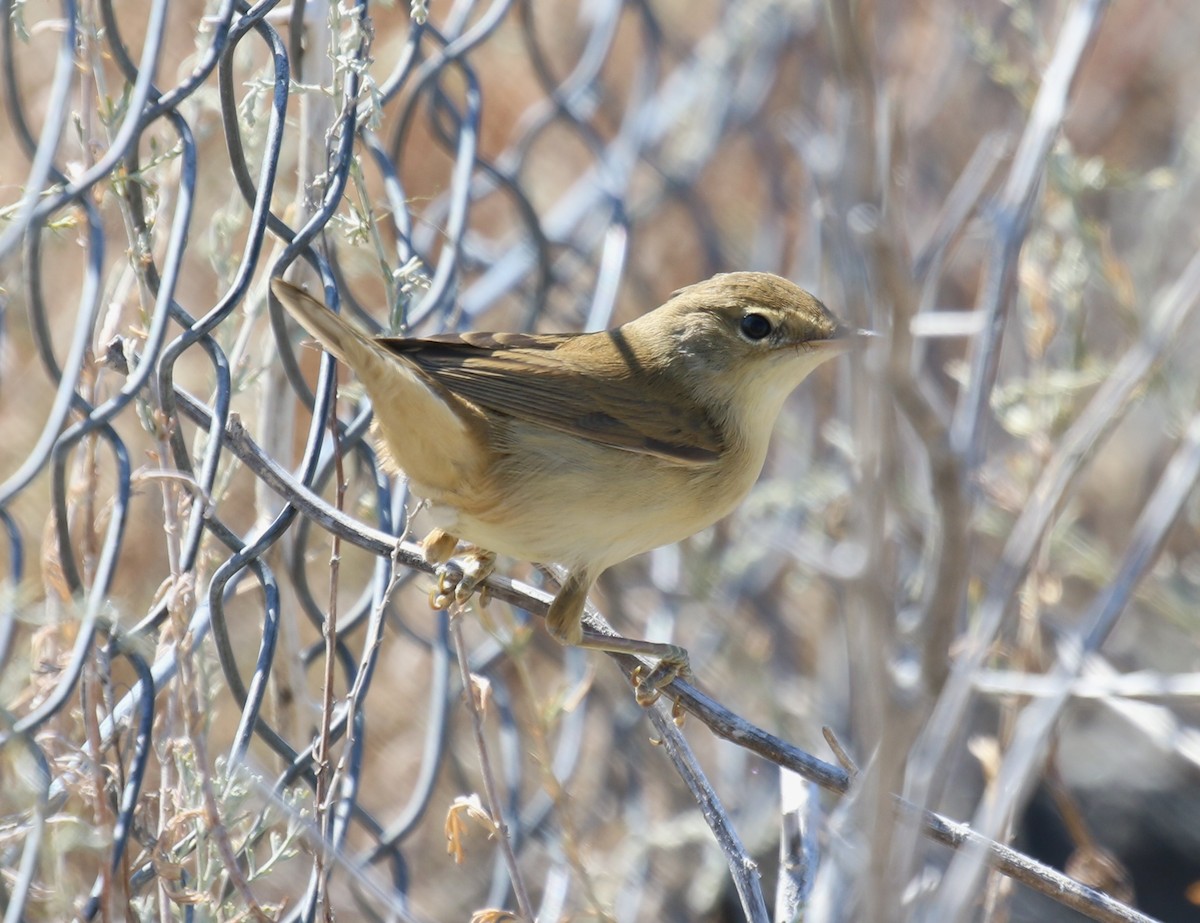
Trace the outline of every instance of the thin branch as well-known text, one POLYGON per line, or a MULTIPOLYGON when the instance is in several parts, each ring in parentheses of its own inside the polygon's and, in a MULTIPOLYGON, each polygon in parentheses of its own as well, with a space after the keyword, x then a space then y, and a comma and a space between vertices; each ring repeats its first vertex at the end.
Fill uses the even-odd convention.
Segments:
POLYGON ((813 783, 786 769, 779 770, 781 801, 781 827, 778 878, 776 892, 776 920, 791 921, 801 919, 809 900, 819 863, 818 850, 820 803, 817 787, 813 783))
MULTIPOLYGON (((647 715, 658 733, 659 741, 692 795, 726 860, 747 919, 756 923, 766 923, 769 919, 757 866, 746 849, 724 807, 709 782, 682 733, 675 713, 669 713, 661 699, 647 709, 647 715)), ((597 608, 587 603, 585 615, 588 627, 606 634, 617 634, 597 608)), ((562 578, 566 574, 556 568, 556 576, 562 578)), ((677 711, 682 703, 677 702, 672 712, 677 711)), ((626 658, 636 663, 636 658, 626 658)))
MULTIPOLYGON (((1032 702, 1019 716, 1013 740, 971 826, 983 837, 992 836, 1020 807, 1035 780, 1035 773, 1041 766, 1059 717, 1069 700, 1071 686, 1081 672, 1087 654, 1098 650, 1108 637, 1120 614, 1126 610, 1134 589, 1152 565, 1200 475, 1200 414, 1190 422, 1187 433, 1135 524, 1129 547, 1114 579, 1093 602, 1081 623, 1082 628, 1059 644, 1059 656, 1049 675, 1059 682, 1057 693, 1032 702)), ((945 874, 941 893, 931 909, 932 919, 949 921, 963 919, 968 911, 985 864, 983 849, 970 849, 956 854, 945 874)))
POLYGON ((462 630, 460 606, 451 611, 450 625, 454 640, 467 709, 471 716, 473 733, 479 760, 482 780, 488 810, 510 879, 522 918, 529 923, 535 923, 536 919, 512 844, 497 788, 484 732, 482 710, 478 700, 467 657, 467 647, 462 630))
MULTIPOLYGON (((970 829, 894 796, 898 812, 909 818, 916 812, 926 836, 957 849, 970 842, 985 851, 988 864, 1051 899, 1102 923, 1154 923, 1153 919, 1023 854, 973 833, 970 829)), ((255 444, 235 414, 231 416, 225 431, 228 448, 258 477, 283 496, 304 515, 362 549, 381 555, 392 555, 396 562, 429 573, 434 573, 416 545, 397 542, 387 534, 365 526, 334 509, 298 482, 255 444)), ((741 718, 692 686, 677 680, 665 688, 663 693, 707 726, 713 733, 794 772, 832 792, 844 794, 850 786, 849 775, 839 767, 823 761, 741 718)), ((551 600, 549 595, 498 575, 491 575, 485 583, 492 597, 514 604, 544 618, 551 600)), ((209 409, 185 392, 177 392, 181 412, 201 425, 209 424, 209 409)), ((628 677, 641 663, 635 658, 614 653, 613 657, 628 677)), ((114 708, 114 715, 128 714, 131 706, 126 701, 114 708)))
POLYGON ((1082 466, 1105 435, 1122 419, 1136 391, 1163 359, 1200 297, 1200 256, 1198 252, 1152 310, 1146 336, 1127 351, 1062 438, 1058 448, 1036 484, 1008 536, 1000 563, 987 581, 988 590, 973 621, 973 628, 960 646, 962 650, 922 736, 910 755, 910 783, 904 794, 911 800, 925 804, 927 787, 936 767, 943 763, 971 701, 971 687, 1001 627, 1006 612, 1048 528, 1082 466))
MULTIPOLYGON (((325 651, 322 679, 322 704, 320 726, 314 753, 316 780, 314 797, 317 825, 324 842, 332 842, 331 810, 333 773, 330 760, 331 734, 334 706, 334 687, 338 641, 338 594, 342 538, 334 533, 330 555, 329 603, 326 615, 322 622, 322 629, 325 651)), ((335 399, 329 403, 329 429, 332 442, 335 473, 335 508, 344 511, 346 484, 341 446, 336 415, 336 384, 335 399)), ((333 923, 332 905, 328 898, 328 879, 329 869, 325 862, 325 848, 320 848, 314 857, 317 886, 317 901, 326 923, 333 923)))
POLYGON ((1007 132, 993 131, 983 137, 949 193, 939 212, 934 228, 925 244, 918 252, 913 261, 913 276, 920 281, 934 281, 940 277, 938 269, 950 244, 961 231, 978 204, 999 163, 1009 152, 1011 144, 1007 132))
MULTIPOLYGON (((1099 665, 1095 657, 1088 657, 1082 675, 1071 684, 1070 697, 1078 699, 1180 700, 1179 704, 1184 706, 1189 700, 1200 699, 1200 672, 1169 674, 1154 670, 1119 673, 1108 667, 1098 669, 1099 665)), ((974 689, 982 694, 999 696, 1041 697, 1058 694, 1060 685, 1051 677, 1041 674, 1030 674, 1014 670, 993 669, 978 671, 973 682, 974 689)))
POLYGON ((982 453, 981 435, 984 412, 996 379, 999 357, 1017 272, 1017 265, 1051 146, 1058 136, 1072 85, 1094 40, 1110 0, 1077 0, 1068 13, 1020 141, 1004 188, 991 215, 995 236, 991 255, 986 265, 979 310, 985 313, 986 323, 975 345, 968 388, 962 393, 951 432, 952 444, 968 470, 974 469, 982 453))
POLYGON ((832 728, 825 725, 822 729, 822 734, 838 762, 852 779, 857 776, 860 770, 843 746, 832 728))
POLYGON ((761 875, 737 833, 728 815, 696 759, 688 743, 668 712, 666 707, 661 701, 647 709, 647 716, 657 731, 663 747, 680 776, 686 784, 727 861, 744 912, 748 920, 758 923, 767 923, 769 918, 761 885, 761 875))

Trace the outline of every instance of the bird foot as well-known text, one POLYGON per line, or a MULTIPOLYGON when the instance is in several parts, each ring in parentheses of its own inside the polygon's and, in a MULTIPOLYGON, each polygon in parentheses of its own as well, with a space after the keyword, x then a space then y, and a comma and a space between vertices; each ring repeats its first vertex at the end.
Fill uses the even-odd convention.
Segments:
POLYGON ((657 664, 651 670, 641 665, 634 669, 632 677, 635 693, 635 698, 639 705, 647 707, 657 701, 661 694, 661 689, 677 679, 690 680, 692 676, 688 654, 684 648, 676 645, 668 645, 668 651, 661 656, 657 664))
MULTIPOLYGON (((495 569, 496 553, 470 547, 459 559, 460 564, 444 563, 435 570, 436 584, 430 593, 430 603, 432 608, 439 610, 447 609, 451 606, 464 604, 476 590, 480 588, 495 569)), ((480 592, 481 604, 486 605, 486 588, 480 592)))

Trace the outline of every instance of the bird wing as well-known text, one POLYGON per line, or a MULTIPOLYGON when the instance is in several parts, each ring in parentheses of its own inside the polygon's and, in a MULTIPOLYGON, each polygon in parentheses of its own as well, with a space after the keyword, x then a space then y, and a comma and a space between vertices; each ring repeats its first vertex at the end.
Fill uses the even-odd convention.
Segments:
POLYGON ((611 331, 599 334, 554 334, 470 333, 423 338, 380 338, 378 344, 415 365, 437 385, 485 409, 617 449, 651 455, 679 465, 705 465, 717 460, 723 447, 722 434, 702 405, 661 376, 640 370, 628 349, 602 349, 605 360, 596 360, 598 340, 583 343, 586 338, 620 336, 611 331))

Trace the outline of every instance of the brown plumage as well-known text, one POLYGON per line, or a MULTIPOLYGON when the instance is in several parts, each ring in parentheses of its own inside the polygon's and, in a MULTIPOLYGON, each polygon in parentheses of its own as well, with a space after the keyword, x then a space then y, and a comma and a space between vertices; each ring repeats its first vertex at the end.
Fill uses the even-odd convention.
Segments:
MULTIPOLYGON (((460 537, 487 551, 568 567, 569 578, 551 606, 547 627, 562 642, 662 657, 648 685, 659 686, 686 669, 686 654, 676 647, 583 634, 581 619, 586 593, 603 570, 622 559, 693 534, 726 515, 745 496, 761 470, 773 424, 785 397, 809 372, 854 339, 817 299, 788 281, 766 273, 730 273, 684 288, 659 308, 614 330, 583 334, 470 333, 415 339, 366 336, 293 285, 273 279, 272 291, 301 324, 360 378, 373 404, 379 434, 394 465, 408 475, 414 494, 428 500, 437 528, 424 542, 429 559, 444 562, 460 537)), ((486 575, 492 559, 486 557, 470 586, 486 575)))

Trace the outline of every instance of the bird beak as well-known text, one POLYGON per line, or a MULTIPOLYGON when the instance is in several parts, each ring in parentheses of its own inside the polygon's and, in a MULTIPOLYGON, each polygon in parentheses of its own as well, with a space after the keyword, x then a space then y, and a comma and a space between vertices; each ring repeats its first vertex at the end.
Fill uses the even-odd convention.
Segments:
POLYGON ((874 331, 861 328, 852 328, 839 325, 839 328, 835 335, 835 339, 843 339, 853 341, 864 341, 881 335, 874 331))
POLYGON ((835 349, 841 351, 865 347, 870 339, 878 337, 878 333, 870 330, 839 325, 832 338, 812 344, 816 346, 835 349))

